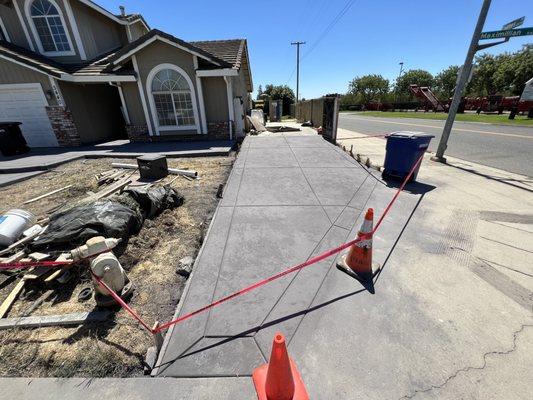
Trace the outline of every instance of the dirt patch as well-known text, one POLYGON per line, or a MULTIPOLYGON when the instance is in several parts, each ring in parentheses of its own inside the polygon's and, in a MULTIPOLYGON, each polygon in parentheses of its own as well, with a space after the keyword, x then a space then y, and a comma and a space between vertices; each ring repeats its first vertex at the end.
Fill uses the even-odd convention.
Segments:
MULTIPOLYGON (((167 210, 152 220, 146 220, 139 234, 131 237, 119 259, 136 289, 129 303, 149 323, 168 320, 172 317, 187 279, 175 273, 178 260, 186 256, 196 257, 218 202, 216 195, 219 184, 226 182, 234 157, 199 158, 169 159, 169 166, 175 168, 188 168, 197 170, 201 179, 192 181, 179 177, 170 185, 184 196, 185 204, 173 210, 167 210)), ((117 309, 112 320, 104 323, 92 324, 69 328, 48 328, 0 331, 0 376, 57 377, 129 377, 142 375, 144 357, 148 348, 153 345, 151 336, 122 310, 117 309)), ((24 201, 72 183, 72 188, 23 207, 38 216, 45 216, 47 211, 63 204, 70 204, 87 196, 87 191, 98 191, 94 175, 111 169, 111 159, 76 161, 59 167, 47 173, 0 190, 0 203, 4 211, 11 208, 20 208, 24 201)), ((54 289, 52 296, 34 311, 31 315, 51 315, 95 310, 94 300, 78 303, 78 293, 91 284, 86 265, 82 264, 72 269, 72 279, 63 285, 57 283, 48 288, 39 282, 28 285, 21 297, 14 304, 7 317, 21 316, 47 290, 54 289)), ((4 300, 16 283, 17 279, 0 274, 0 302, 4 300)), ((171 181, 176 176, 168 176, 161 184, 171 181)), ((135 160, 119 160, 123 162, 135 163, 135 160)))

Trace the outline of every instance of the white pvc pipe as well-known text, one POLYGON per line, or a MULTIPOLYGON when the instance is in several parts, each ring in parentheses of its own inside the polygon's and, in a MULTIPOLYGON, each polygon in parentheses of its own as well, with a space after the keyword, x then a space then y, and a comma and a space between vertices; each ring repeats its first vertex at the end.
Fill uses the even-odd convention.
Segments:
MULTIPOLYGON (((178 175, 182 175, 191 177, 196 178, 198 175, 197 171, 189 170, 185 170, 172 168, 168 168, 168 170, 169 174, 178 175)), ((119 163, 112 163, 113 168, 134 169, 138 169, 138 166, 133 164, 119 163)))

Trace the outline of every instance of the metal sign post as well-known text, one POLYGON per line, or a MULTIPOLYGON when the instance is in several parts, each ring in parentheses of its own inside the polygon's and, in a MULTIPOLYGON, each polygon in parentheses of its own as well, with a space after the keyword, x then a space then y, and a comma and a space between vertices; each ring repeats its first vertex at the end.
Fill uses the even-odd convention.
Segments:
POLYGON ((490 7, 491 0, 484 0, 465 61, 460 71, 455 90, 438 148, 435 156, 431 160, 445 163, 444 153, 447 147, 447 144, 465 86, 468 82, 472 66, 474 56, 477 51, 503 43, 507 42, 512 37, 533 35, 533 27, 513 29, 523 24, 525 17, 519 18, 508 23, 503 26, 502 30, 496 31, 482 32, 488 11, 490 7), (487 40, 490 39, 504 39, 501 41, 478 45, 479 40, 487 40))
POLYGON ((478 42, 481 35, 482 31, 491 2, 491 0, 484 0, 467 54, 461 73, 459 77, 451 104, 448 113, 446 121, 436 154, 432 159, 432 160, 446 163, 445 162, 444 153, 447 147, 447 143, 459 105, 463 91, 466 85, 471 69, 474 56, 478 49, 478 42))
POLYGON ((516 19, 504 25, 503 24, 502 30, 507 30, 515 28, 522 25, 523 24, 525 20, 525 16, 522 17, 517 19, 516 19))

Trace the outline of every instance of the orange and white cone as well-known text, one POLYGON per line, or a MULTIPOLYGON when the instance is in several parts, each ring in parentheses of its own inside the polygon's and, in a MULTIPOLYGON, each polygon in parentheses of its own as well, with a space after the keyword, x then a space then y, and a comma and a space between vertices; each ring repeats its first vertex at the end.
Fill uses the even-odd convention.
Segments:
POLYGON ((304 385, 304 384, 295 364, 288 354, 284 336, 280 333, 276 333, 273 342, 271 356, 269 362, 255 369, 252 376, 254 384, 259 400, 310 400, 304 385))
POLYGON ((372 236, 366 236, 373 231, 373 209, 369 208, 366 213, 364 220, 358 235, 362 240, 352 245, 347 254, 343 256, 337 265, 338 269, 346 273, 361 282, 370 293, 374 293, 373 279, 379 270, 379 265, 375 264, 373 269, 372 256, 372 236))

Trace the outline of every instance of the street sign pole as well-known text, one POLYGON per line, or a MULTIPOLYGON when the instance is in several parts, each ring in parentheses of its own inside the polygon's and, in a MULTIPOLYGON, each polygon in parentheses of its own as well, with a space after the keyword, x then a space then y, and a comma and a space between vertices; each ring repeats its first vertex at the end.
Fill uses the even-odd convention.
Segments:
POLYGON ((446 121, 436 154, 432 159, 432 160, 445 163, 444 153, 447 147, 447 144, 458 108, 461 100, 462 94, 467 82, 472 66, 473 59, 475 54, 478 49, 478 44, 491 2, 491 0, 484 0, 467 54, 453 97, 448 113, 446 121))

